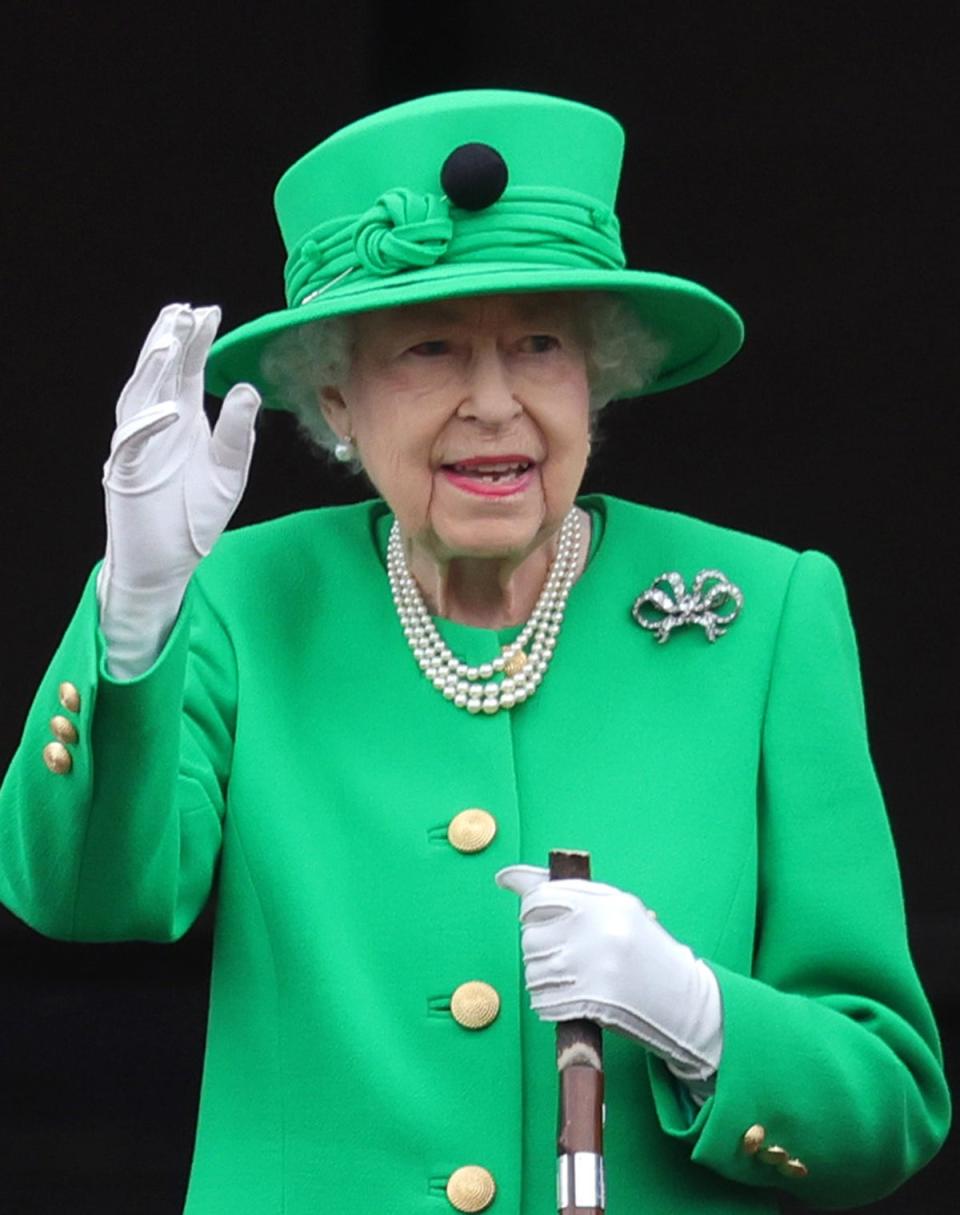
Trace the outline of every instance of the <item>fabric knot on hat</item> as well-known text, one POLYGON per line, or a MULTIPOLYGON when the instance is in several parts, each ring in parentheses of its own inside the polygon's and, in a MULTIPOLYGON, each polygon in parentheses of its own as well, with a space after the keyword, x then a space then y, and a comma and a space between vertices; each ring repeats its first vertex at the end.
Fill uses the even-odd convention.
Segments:
POLYGON ((421 194, 399 186, 383 194, 371 208, 359 216, 354 231, 354 246, 359 263, 367 272, 378 275, 388 275, 402 270, 432 266, 442 257, 454 232, 447 202, 437 195, 421 194))
POLYGON ((301 248, 301 257, 306 261, 315 263, 320 261, 323 257, 325 252, 322 245, 317 241, 309 237, 303 244, 301 248))
POLYGON ((611 208, 601 205, 597 205, 592 210, 591 216, 595 229, 607 239, 619 243, 620 239, 620 226, 618 218, 611 208))

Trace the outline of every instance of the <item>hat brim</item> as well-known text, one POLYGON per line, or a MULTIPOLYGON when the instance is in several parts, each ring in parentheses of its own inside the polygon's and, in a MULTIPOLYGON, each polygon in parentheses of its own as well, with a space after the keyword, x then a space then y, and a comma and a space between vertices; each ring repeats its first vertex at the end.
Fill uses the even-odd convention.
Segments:
MULTIPOLYGON (((655 272, 570 269, 501 263, 438 265, 378 279, 359 278, 351 285, 351 275, 306 306, 269 313, 226 334, 213 345, 207 362, 206 381, 208 392, 221 397, 238 381, 251 382, 260 390, 267 408, 285 408, 283 401, 273 400, 261 370, 261 356, 272 339, 286 330, 316 320, 443 299, 505 293, 571 291, 607 291, 627 296, 654 337, 665 345, 667 353, 656 379, 641 390, 646 395, 666 391, 706 376, 728 362, 743 342, 743 324, 733 308, 706 288, 691 281, 655 272)), ((628 386, 619 396, 639 395, 628 386)))

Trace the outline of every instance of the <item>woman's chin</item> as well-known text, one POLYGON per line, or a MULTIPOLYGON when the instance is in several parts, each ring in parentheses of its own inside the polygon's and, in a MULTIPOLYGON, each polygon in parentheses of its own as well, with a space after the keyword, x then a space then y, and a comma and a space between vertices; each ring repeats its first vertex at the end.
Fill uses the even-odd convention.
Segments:
POLYGON ((437 539, 439 549, 450 558, 483 559, 507 559, 529 553, 543 540, 543 513, 539 510, 535 515, 531 512, 516 515, 486 516, 470 519, 434 519, 432 530, 437 539))

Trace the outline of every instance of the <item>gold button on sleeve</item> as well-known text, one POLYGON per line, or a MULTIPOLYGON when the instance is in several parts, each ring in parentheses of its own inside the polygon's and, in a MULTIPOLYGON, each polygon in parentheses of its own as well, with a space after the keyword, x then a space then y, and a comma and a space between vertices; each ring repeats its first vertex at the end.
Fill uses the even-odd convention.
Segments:
POLYGON ((47 743, 42 752, 44 763, 51 772, 58 775, 68 773, 72 766, 72 758, 66 747, 59 741, 47 743))
POLYGON ((78 737, 78 733, 76 728, 70 720, 66 717, 58 714, 51 718, 50 723, 50 727, 53 734, 60 742, 67 744, 77 743, 78 737))
POLYGON ((778 1145, 771 1145, 770 1147, 762 1148, 759 1153, 761 1159, 766 1163, 779 1166, 785 1162, 790 1156, 789 1152, 784 1148, 778 1145))
POLYGON ((81 700, 79 692, 76 686, 72 683, 68 681, 64 681, 59 686, 59 700, 62 707, 73 713, 79 712, 81 705, 81 700))
POLYGON ((495 1020, 500 1010, 500 998, 498 992, 486 982, 475 980, 463 983, 454 991, 451 1000, 451 1012, 455 1020, 463 1027, 474 1030, 485 1028, 495 1020))
POLYGON ((754 1155, 759 1151, 763 1144, 765 1137, 765 1128, 759 1124, 753 1124, 747 1129, 742 1138, 742 1147, 744 1152, 749 1155, 754 1155))
POLYGON ((496 1191, 496 1186, 492 1175, 487 1169, 477 1165, 465 1165, 455 1170, 448 1179, 446 1189, 448 1200, 455 1209, 462 1212, 479 1212, 485 1210, 493 1201, 496 1191))
POLYGON ((802 1178, 808 1176, 808 1171, 807 1166, 798 1158, 794 1157, 786 1160, 777 1166, 779 1172, 785 1176, 795 1178, 802 1178))
POLYGON ((468 808, 455 815, 448 825, 447 834, 449 843, 457 850, 464 853, 473 853, 481 851, 489 845, 495 836, 497 828, 496 819, 487 811, 480 808, 468 808))

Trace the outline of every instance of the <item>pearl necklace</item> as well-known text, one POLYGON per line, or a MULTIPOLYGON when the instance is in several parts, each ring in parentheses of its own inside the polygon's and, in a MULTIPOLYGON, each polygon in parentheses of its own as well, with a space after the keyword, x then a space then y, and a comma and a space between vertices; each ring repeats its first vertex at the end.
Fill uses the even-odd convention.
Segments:
POLYGON ((577 573, 582 532, 580 512, 574 507, 566 516, 560 530, 558 548, 534 610, 517 639, 502 647, 499 657, 473 667, 457 658, 438 634, 418 586, 409 571, 397 522, 391 527, 387 555, 387 569, 392 594, 404 634, 421 670, 446 700, 474 715, 481 712, 492 715, 501 709, 510 709, 530 698, 538 688, 551 661, 564 615, 565 605, 577 573))

